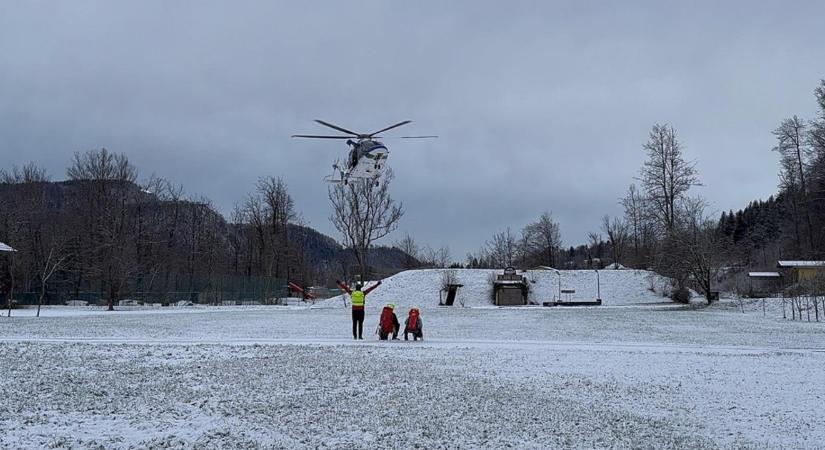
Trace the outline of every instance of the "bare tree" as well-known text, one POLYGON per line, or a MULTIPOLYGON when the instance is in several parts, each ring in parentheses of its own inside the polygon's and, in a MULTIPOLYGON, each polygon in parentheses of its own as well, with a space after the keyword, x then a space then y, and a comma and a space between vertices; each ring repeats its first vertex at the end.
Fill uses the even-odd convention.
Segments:
POLYGON ((626 222, 618 217, 611 218, 605 214, 602 221, 602 231, 607 235, 611 250, 612 261, 618 266, 621 263, 627 243, 629 235, 629 228, 626 222))
POLYGON ((56 271, 61 268, 69 255, 59 255, 60 249, 56 247, 51 247, 42 267, 41 278, 41 288, 38 300, 38 305, 36 317, 39 317, 41 309, 47 290, 47 284, 56 271))
POLYGON ((103 288, 108 291, 108 309, 112 310, 130 276, 136 269, 132 256, 135 240, 130 222, 133 218, 129 210, 135 202, 135 182, 137 178, 137 171, 131 164, 125 154, 110 153, 104 148, 83 153, 76 152, 71 165, 66 172, 69 178, 80 186, 79 195, 74 206, 82 227, 86 230, 85 236, 77 244, 78 250, 82 250, 81 259, 83 265, 75 270, 92 272, 101 279, 103 288))
POLYGON ((786 189, 793 189, 791 195, 798 196, 800 200, 796 202, 795 209, 801 209, 801 213, 804 217, 807 225, 807 241, 810 251, 814 251, 814 228, 812 222, 808 198, 809 191, 806 176, 807 171, 814 153, 812 149, 807 145, 809 136, 805 122, 794 115, 792 118, 786 119, 773 132, 777 139, 777 146, 773 149, 781 154, 781 173, 786 189), (792 179, 794 183, 787 183, 792 179))
POLYGON ((404 253, 404 269, 411 269, 417 267, 420 262, 421 256, 421 249, 412 236, 406 234, 404 238, 394 243, 394 246, 404 253))
POLYGON ((441 283, 441 292, 447 292, 451 285, 459 284, 458 270, 454 269, 446 269, 441 271, 440 277, 441 283))
POLYGON ((634 184, 630 184, 626 195, 620 202, 624 208, 625 223, 628 225, 631 238, 632 238, 634 265, 637 268, 641 261, 641 251, 643 246, 644 230, 645 226, 644 221, 644 200, 634 184))
POLYGON ((665 234, 671 233, 676 225, 679 204, 691 187, 699 184, 696 176, 695 163, 686 161, 682 153, 682 147, 672 126, 656 124, 651 130, 649 140, 644 146, 647 156, 640 174, 640 178, 650 210, 650 215, 665 234))
POLYGON ((527 268, 533 265, 533 252, 531 246, 531 242, 533 238, 532 231, 527 227, 522 228, 520 236, 517 243, 516 258, 520 267, 527 268))
POLYGON ((512 267, 515 261, 518 247, 516 238, 509 227, 502 231, 496 232, 486 244, 486 254, 489 258, 491 263, 496 267, 512 267))
POLYGON ((137 171, 131 164, 125 154, 119 153, 111 153, 105 147, 98 150, 93 150, 82 153, 75 152, 72 160, 72 164, 67 170, 67 175, 71 180, 94 181, 105 188, 106 182, 119 181, 134 182, 137 178, 137 171))
POLYGON ((672 236, 675 244, 670 248, 673 253, 671 260, 676 261, 675 270, 679 270, 686 276, 693 280, 705 296, 709 304, 712 300, 713 284, 718 276, 724 261, 724 253, 716 222, 705 213, 707 204, 702 198, 694 198, 685 202, 681 212, 680 223, 678 229, 672 236))
POLYGON ((259 193, 262 197, 265 208, 266 222, 268 230, 268 238, 271 254, 272 274, 277 277, 283 276, 288 278, 289 272, 289 236, 288 232, 290 223, 295 219, 294 204, 286 185, 281 178, 268 177, 259 180, 257 187, 259 193))
POLYGON ((48 182, 50 179, 45 169, 40 167, 33 162, 30 162, 21 167, 14 166, 10 172, 0 168, 0 183, 5 184, 17 184, 40 183, 48 182))
POLYGON ((289 235, 289 243, 291 266, 293 270, 288 276, 289 279, 298 281, 299 285, 304 285, 308 283, 318 275, 321 271, 321 267, 312 267, 309 239, 309 227, 307 222, 301 217, 296 217, 293 222, 289 235))
POLYGON ((451 254, 448 246, 444 246, 437 249, 435 249, 428 247, 423 251, 423 258, 428 266, 439 268, 447 268, 451 263, 451 254))
POLYGON ((793 229, 795 248, 795 253, 800 254, 802 251, 801 213, 802 208, 801 203, 801 194, 799 174, 795 168, 795 161, 791 155, 783 154, 780 157, 780 170, 779 177, 780 181, 779 186, 786 193, 790 201, 790 217, 793 229))
POLYGON ((526 240, 526 246, 525 250, 541 265, 556 267, 556 256, 562 244, 559 224, 554 219, 550 212, 544 212, 537 221, 530 224, 525 227, 523 234, 526 240))
POLYGON ((804 121, 794 115, 792 118, 786 119, 772 132, 777 139, 777 144, 773 150, 778 152, 782 155, 787 155, 792 159, 800 184, 801 190, 806 191, 807 187, 805 178, 806 170, 813 155, 812 149, 806 143, 807 126, 804 121))
POLYGON ((815 120, 811 122, 809 129, 808 143, 817 154, 817 156, 821 158, 825 157, 825 79, 823 79, 815 90, 815 95, 819 108, 819 117, 815 120))
POLYGON ((377 185, 367 180, 355 180, 347 184, 340 183, 330 188, 328 192, 332 207, 331 221, 335 227, 343 236, 345 246, 353 250, 362 279, 366 279, 368 275, 369 250, 371 245, 378 240, 386 236, 396 229, 404 212, 402 203, 396 204, 389 194, 389 187, 393 177, 392 171, 388 169, 383 177, 378 181, 377 185))
POLYGON ((7 317, 11 317, 11 312, 14 301, 14 297, 17 274, 19 268, 18 259, 15 254, 18 252, 14 251, 9 253, 8 260, 8 277, 7 300, 7 317))
POLYGON ((481 248, 477 253, 468 252, 466 256, 466 267, 474 269, 493 268, 494 264, 491 263, 491 260, 487 252, 486 248, 481 248))
POLYGON ((260 268, 264 268, 266 274, 271 275, 272 266, 269 262, 269 257, 272 253, 268 251, 270 242, 268 238, 269 227, 267 225, 267 216, 264 203, 261 197, 254 194, 250 194, 244 204, 245 221, 249 224, 253 232, 253 240, 256 250, 254 262, 254 266, 260 268))
POLYGON ((53 215, 48 207, 47 185, 49 178, 45 170, 33 163, 28 163, 21 168, 14 166, 10 172, 0 171, 0 184, 4 185, 7 193, 0 200, 0 238, 14 242, 18 251, 10 254, 8 261, 9 302, 13 296, 15 289, 30 290, 32 285, 38 281, 36 272, 44 257, 44 247, 53 241, 55 234, 55 223, 53 215))
POLYGON ((602 260, 601 262, 603 246, 604 241, 601 234, 594 232, 589 232, 588 235, 589 244, 587 248, 588 256, 588 267, 598 269, 602 269, 602 260))

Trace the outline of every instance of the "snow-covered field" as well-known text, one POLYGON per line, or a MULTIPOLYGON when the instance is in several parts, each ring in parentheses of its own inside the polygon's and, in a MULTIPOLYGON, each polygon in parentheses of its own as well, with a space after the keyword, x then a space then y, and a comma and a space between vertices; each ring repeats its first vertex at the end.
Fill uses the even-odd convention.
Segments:
POLYGON ((351 341, 349 311, 342 307, 163 308, 102 313, 84 308, 46 308, 39 319, 20 309, 0 321, 0 448, 505 448, 823 448, 825 444, 825 406, 825 324, 784 321, 774 306, 764 318, 759 303, 750 302, 743 313, 735 302, 697 310, 673 305, 633 305, 584 308, 423 308, 426 342, 378 342, 371 333, 377 321, 377 306, 367 310, 367 341, 351 341))

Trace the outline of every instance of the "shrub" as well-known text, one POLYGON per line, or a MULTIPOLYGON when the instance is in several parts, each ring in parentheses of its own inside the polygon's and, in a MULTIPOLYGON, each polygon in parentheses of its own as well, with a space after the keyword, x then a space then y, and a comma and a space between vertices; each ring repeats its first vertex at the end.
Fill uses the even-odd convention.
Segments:
POLYGON ((673 301, 686 304, 690 302, 691 295, 689 290, 685 288, 679 289, 674 289, 671 293, 670 297, 673 301))

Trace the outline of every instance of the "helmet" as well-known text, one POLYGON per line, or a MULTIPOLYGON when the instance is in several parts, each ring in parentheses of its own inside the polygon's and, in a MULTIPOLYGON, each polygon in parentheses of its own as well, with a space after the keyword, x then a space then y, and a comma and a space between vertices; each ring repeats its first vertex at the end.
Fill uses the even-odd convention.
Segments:
POLYGON ((389 307, 391 309, 395 309, 395 304, 390 303, 385 306, 389 307))

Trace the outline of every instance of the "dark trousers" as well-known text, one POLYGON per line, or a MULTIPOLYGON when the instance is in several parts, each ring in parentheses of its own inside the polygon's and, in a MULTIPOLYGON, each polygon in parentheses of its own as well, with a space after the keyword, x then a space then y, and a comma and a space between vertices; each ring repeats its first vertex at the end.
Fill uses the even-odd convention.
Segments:
POLYGON ((363 333, 363 324, 365 316, 365 311, 362 309, 352 309, 352 330, 354 339, 362 339, 363 333))
POLYGON ((418 341, 416 340, 421 339, 423 340, 423 330, 418 330, 416 331, 405 329, 404 335, 404 339, 408 341, 408 334, 412 334, 413 338, 414 341, 418 341))
MULTIPOLYGON (((379 333, 379 339, 382 340, 387 340, 390 334, 391 333, 386 333, 382 330, 380 330, 379 333)), ((399 330, 398 327, 394 327, 392 331, 392 339, 397 339, 398 334, 399 330)))

